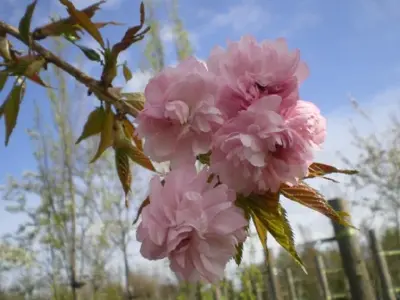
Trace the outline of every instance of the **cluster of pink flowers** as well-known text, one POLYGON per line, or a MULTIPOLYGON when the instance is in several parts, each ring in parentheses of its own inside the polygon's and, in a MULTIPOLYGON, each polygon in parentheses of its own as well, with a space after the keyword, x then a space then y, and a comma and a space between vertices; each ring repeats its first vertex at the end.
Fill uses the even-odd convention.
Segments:
POLYGON ((150 204, 144 209, 137 239, 142 242, 141 254, 148 259, 159 259, 167 257, 171 260, 171 269, 182 279, 215 281, 222 277, 225 265, 234 254, 236 244, 245 240, 247 222, 242 211, 234 205, 237 193, 248 195, 252 193, 277 192, 282 183, 297 185, 298 180, 306 176, 315 151, 324 142, 326 133, 326 122, 315 105, 299 98, 299 85, 308 75, 308 67, 300 59, 300 51, 290 51, 284 39, 259 43, 252 36, 246 36, 237 42, 230 42, 226 50, 218 47, 213 50, 206 64, 192 57, 174 67, 167 68, 150 80, 145 90, 146 103, 137 120, 139 137, 144 138, 144 152, 155 162, 171 161, 172 171, 166 175, 163 185, 158 177, 152 180, 150 192, 150 204), (210 165, 197 175, 194 164, 198 155, 210 153, 210 165), (218 182, 206 180, 210 174, 215 174, 218 182))

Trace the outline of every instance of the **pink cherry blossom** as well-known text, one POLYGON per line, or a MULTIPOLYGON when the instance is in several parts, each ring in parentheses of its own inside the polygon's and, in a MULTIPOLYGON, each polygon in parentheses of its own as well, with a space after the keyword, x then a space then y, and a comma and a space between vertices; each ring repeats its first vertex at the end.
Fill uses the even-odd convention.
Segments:
POLYGON ((143 209, 141 222, 137 232, 137 238, 141 245, 141 254, 146 258, 152 260, 161 259, 166 257, 170 258, 170 266, 180 279, 194 282, 200 280, 215 282, 223 278, 225 265, 235 253, 235 246, 240 242, 244 242, 246 238, 245 226, 249 225, 242 210, 235 205, 236 193, 223 184, 216 185, 216 181, 208 182, 210 174, 208 170, 204 168, 198 175, 194 166, 190 165, 185 165, 171 171, 166 175, 164 185, 157 176, 152 179, 150 185, 150 204, 143 209))
POLYGON ((211 170, 219 175, 220 180, 238 192, 245 194, 253 192, 277 191, 282 183, 297 184, 299 178, 304 177, 308 172, 308 168, 312 161, 315 148, 323 142, 325 135, 325 119, 319 114, 319 110, 311 103, 299 101, 292 107, 285 110, 283 114, 280 114, 281 98, 278 94, 264 97, 250 105, 246 111, 239 112, 238 116, 225 123, 216 133, 214 137, 213 148, 211 156, 211 170))
POLYGON ((244 110, 254 102, 267 95, 278 95, 282 97, 281 108, 285 108, 294 104, 298 99, 298 86, 308 75, 308 68, 304 62, 300 61, 300 54, 299 50, 289 51, 286 41, 283 39, 278 39, 274 41, 264 41, 258 44, 254 37, 248 35, 243 37, 237 42, 229 42, 227 50, 217 47, 213 49, 207 62, 208 70, 225 79, 225 84, 220 91, 221 99, 220 106, 229 118, 235 116, 240 110, 244 110))
POLYGON ((137 130, 139 137, 144 138, 144 152, 153 160, 157 162, 170 161, 173 167, 183 163, 194 163, 196 155, 209 152, 213 132, 218 129, 223 122, 222 114, 215 106, 218 87, 218 80, 212 73, 208 72, 205 64, 192 57, 182 62, 178 66, 166 68, 149 81, 145 90, 146 101, 143 110, 137 118, 138 126, 137 130))

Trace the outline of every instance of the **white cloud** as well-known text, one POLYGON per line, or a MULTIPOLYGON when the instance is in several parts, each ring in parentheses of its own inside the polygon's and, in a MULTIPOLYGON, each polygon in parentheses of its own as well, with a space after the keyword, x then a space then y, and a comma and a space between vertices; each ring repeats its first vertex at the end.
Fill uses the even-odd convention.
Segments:
POLYGON ((133 73, 133 78, 129 81, 124 89, 127 91, 132 92, 143 92, 148 82, 153 76, 152 72, 148 71, 137 71, 133 73))

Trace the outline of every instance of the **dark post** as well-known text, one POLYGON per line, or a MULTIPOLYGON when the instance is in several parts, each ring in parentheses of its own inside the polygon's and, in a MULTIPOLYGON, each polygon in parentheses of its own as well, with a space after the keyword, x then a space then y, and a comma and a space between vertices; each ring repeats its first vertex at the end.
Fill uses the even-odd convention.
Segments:
POLYGON ((199 281, 196 285, 196 289, 195 298, 197 300, 202 300, 202 286, 200 282, 199 281))
MULTIPOLYGON (((348 279, 351 293, 352 299, 363 300, 375 300, 375 295, 367 270, 366 266, 363 260, 356 229, 347 228, 333 221, 332 222, 341 255, 343 268, 348 279)), ((347 202, 342 199, 333 199, 328 201, 331 206, 337 211, 341 211, 348 212, 347 202)))
POLYGON ((393 286, 391 278, 385 257, 380 243, 377 238, 374 230, 369 230, 369 239, 371 250, 373 256, 380 280, 382 291, 383 300, 396 300, 396 297, 394 293, 393 286))
POLYGON ((280 287, 277 274, 277 270, 274 265, 274 258, 271 252, 271 250, 269 250, 267 255, 266 253, 265 258, 265 262, 267 269, 267 276, 264 276, 267 278, 266 285, 264 285, 268 287, 265 292, 265 299, 280 300, 282 300, 282 296, 280 291, 280 287), (268 296, 269 293, 269 298, 268 296))
POLYGON ((288 286, 289 299, 292 300, 297 300, 297 298, 295 286, 294 280, 293 276, 292 271, 290 268, 286 268, 285 273, 286 278, 288 286))
POLYGON ((316 254, 315 259, 316 268, 318 277, 318 279, 321 291, 322 297, 324 300, 328 300, 332 299, 331 293, 330 292, 329 285, 326 274, 324 262, 322 256, 318 254, 316 254))

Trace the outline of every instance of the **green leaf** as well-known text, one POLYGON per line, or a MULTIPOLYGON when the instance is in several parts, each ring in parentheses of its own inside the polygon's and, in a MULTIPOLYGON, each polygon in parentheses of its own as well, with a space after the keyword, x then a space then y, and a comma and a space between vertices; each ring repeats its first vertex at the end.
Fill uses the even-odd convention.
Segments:
POLYGON ((102 62, 102 61, 101 57, 99 53, 93 49, 83 46, 76 44, 75 44, 85 55, 89 60, 93 61, 102 62))
POLYGON ((329 204, 323 195, 313 188, 304 182, 300 182, 297 186, 290 186, 283 184, 280 190, 282 195, 291 200, 299 203, 318 212, 343 225, 344 226, 353 226, 345 219, 345 215, 339 213, 334 210, 329 204))
POLYGON ((102 107, 98 107, 90 113, 85 124, 82 132, 79 138, 77 139, 76 144, 78 144, 83 140, 94 135, 101 133, 103 126, 106 114, 104 108, 102 107))
POLYGON ((124 64, 123 65, 123 75, 125 79, 126 83, 127 82, 131 80, 133 76, 132 77, 132 73, 128 67, 126 63, 124 64))
POLYGON ((21 19, 19 23, 19 30, 21 38, 27 43, 29 43, 29 38, 31 22, 33 15, 37 2, 37 0, 34 0, 31 4, 27 6, 24 16, 21 19))
POLYGON ((117 148, 115 150, 115 163, 118 175, 119 178, 123 188, 125 195, 125 205, 127 209, 129 206, 128 195, 130 191, 130 187, 132 182, 132 175, 130 169, 130 164, 128 155, 121 149, 117 148))
POLYGON ((238 266, 240 265, 243 257, 243 247, 244 243, 240 243, 236 245, 236 252, 234 257, 235 261, 238 266))
POLYGON ((91 21, 87 14, 83 12, 76 9, 72 3, 68 0, 60 0, 60 1, 63 5, 67 7, 67 10, 71 17, 75 18, 80 26, 86 30, 104 49, 104 41, 98 29, 95 24, 91 21))
POLYGON ((6 72, 2 71, 0 71, 0 93, 4 87, 6 83, 8 78, 8 74, 6 72))
POLYGON ((6 100, 3 104, 0 109, 3 112, 5 120, 5 126, 6 132, 5 145, 7 146, 9 142, 10 137, 16 125, 21 103, 25 89, 24 83, 21 85, 16 84, 11 91, 6 100))
POLYGON ((144 106, 145 98, 144 93, 138 92, 134 92, 132 93, 122 93, 121 95, 125 98, 125 102, 126 102, 133 107, 140 111, 143 110, 144 106))
POLYGON ((252 218, 257 230, 257 232, 265 250, 267 250, 266 241, 268 231, 275 239, 295 260, 303 269, 305 271, 304 266, 295 248, 293 232, 289 223, 286 217, 286 212, 279 202, 279 193, 274 193, 268 192, 263 195, 258 195, 252 194, 247 197, 239 198, 240 206, 246 206, 249 210, 252 218))
POLYGON ((113 132, 114 118, 114 114, 110 106, 107 106, 105 113, 105 115, 102 128, 101 133, 100 141, 98 149, 95 155, 91 161, 89 162, 91 163, 95 162, 103 153, 103 152, 113 145, 113 132))

